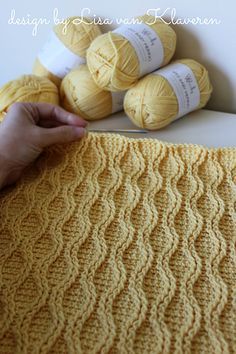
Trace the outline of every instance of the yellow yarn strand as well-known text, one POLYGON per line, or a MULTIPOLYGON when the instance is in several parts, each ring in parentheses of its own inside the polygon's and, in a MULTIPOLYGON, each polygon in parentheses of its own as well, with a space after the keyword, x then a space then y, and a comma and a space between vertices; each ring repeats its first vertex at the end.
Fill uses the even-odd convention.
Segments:
POLYGON ((59 104, 59 95, 57 87, 48 79, 43 77, 39 77, 34 75, 24 75, 17 79, 18 80, 13 80, 5 84, 0 90, 0 121, 4 119, 4 115, 12 104, 16 102, 42 102, 49 103, 57 105, 59 104))
MULTIPOLYGON (((91 19, 83 17, 83 22, 76 24, 75 21, 77 20, 81 21, 81 17, 71 17, 66 20, 68 24, 65 31, 65 24, 59 24, 54 27, 54 32, 61 42, 72 52, 80 57, 85 58, 86 56, 86 52, 91 43, 95 38, 101 34, 100 27, 94 24, 91 19)), ((58 86, 60 85, 62 79, 47 70, 42 64, 37 57, 34 66, 33 73, 40 76, 44 76, 48 78, 52 81, 58 86)))
MULTIPOLYGON (((121 35, 113 32, 109 32, 96 38, 90 46, 87 52, 87 64, 95 82, 101 88, 112 91, 123 91, 131 87, 140 78, 140 64, 135 50, 129 41, 121 35)), ((176 45, 176 34, 172 28, 160 20, 153 22, 154 17, 146 15, 137 18, 145 23, 155 31, 159 37, 162 43, 164 51, 164 58, 161 66, 166 65, 171 59, 175 51, 176 45), (149 26, 148 23, 154 23, 149 26)))
MULTIPOLYGON (((126 94, 124 102, 124 108, 126 113, 136 126, 152 130, 159 129, 171 123, 177 116, 179 109, 178 101, 175 93, 169 82, 162 76, 151 73, 142 79, 133 87, 126 94)), ((212 92, 212 88, 207 70, 202 65, 195 61, 190 59, 177 60, 176 63, 181 63, 187 65, 192 71, 198 83, 200 94, 200 103, 196 109, 202 108, 207 104, 212 92)))

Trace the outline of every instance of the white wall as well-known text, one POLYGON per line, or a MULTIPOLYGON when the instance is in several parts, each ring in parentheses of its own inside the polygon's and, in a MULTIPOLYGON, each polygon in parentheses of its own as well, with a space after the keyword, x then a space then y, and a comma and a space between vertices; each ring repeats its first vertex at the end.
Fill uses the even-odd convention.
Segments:
POLYGON ((0 0, 0 40, 1 56, 0 85, 25 73, 30 73, 35 56, 43 44, 52 25, 39 26, 37 36, 32 35, 33 26, 9 25, 8 21, 12 9, 16 9, 16 17, 22 18, 29 14, 31 19, 36 18, 45 18, 53 22, 53 9, 58 7, 60 17, 64 18, 73 15, 80 15, 82 9, 86 7, 90 8, 93 14, 114 19, 118 17, 131 17, 145 13, 148 9, 160 7, 163 11, 169 7, 177 9, 177 17, 184 18, 190 17, 215 18, 221 20, 221 25, 182 25, 174 26, 178 35, 177 58, 186 57, 191 57, 200 61, 208 67, 214 88, 214 93, 207 108, 236 113, 236 23, 235 19, 236 11, 236 0, 230 0, 144 0, 118 0, 114 1, 102 0, 43 0, 36 2, 29 0, 0 0))

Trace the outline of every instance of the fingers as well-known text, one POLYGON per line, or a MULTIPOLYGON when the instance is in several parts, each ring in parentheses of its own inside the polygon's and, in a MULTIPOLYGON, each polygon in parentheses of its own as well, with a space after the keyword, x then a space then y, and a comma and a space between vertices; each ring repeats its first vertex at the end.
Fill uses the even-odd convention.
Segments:
POLYGON ((84 127, 88 124, 85 120, 78 116, 72 113, 68 112, 62 108, 58 106, 46 103, 21 103, 22 107, 22 108, 27 109, 36 124, 38 124, 45 120, 50 121, 48 120, 59 122, 68 125, 75 125, 79 126, 84 127))
POLYGON ((56 106, 49 104, 39 103, 35 105, 38 112, 38 116, 39 116, 41 121, 45 119, 49 120, 50 119, 64 124, 82 126, 80 127, 84 127, 88 124, 85 120, 78 116, 72 113, 70 113, 58 106, 56 106))
POLYGON ((38 125, 40 127, 49 128, 58 127, 63 125, 65 124, 56 121, 50 120, 43 120, 39 122, 38 125))
POLYGON ((83 137, 87 135, 87 131, 84 127, 72 126, 64 126, 66 125, 58 127, 49 129, 41 128, 41 132, 38 135, 37 143, 42 148, 55 144, 60 143, 67 143, 78 140, 83 137))

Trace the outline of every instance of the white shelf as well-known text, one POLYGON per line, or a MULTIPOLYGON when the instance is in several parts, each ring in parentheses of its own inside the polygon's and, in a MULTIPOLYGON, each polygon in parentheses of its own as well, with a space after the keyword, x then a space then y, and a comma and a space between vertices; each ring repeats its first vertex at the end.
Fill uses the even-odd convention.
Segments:
MULTIPOLYGON (((174 143, 187 143, 204 145, 210 147, 236 147, 236 114, 232 114, 207 110, 199 110, 188 115, 174 122, 162 129, 157 131, 151 131, 146 134, 122 134, 131 137, 138 138, 142 137, 149 138, 155 138, 164 141, 174 143)), ((123 111, 107 118, 97 121, 89 122, 89 127, 92 129, 107 128, 105 129, 123 128, 138 129, 127 117, 123 111)))

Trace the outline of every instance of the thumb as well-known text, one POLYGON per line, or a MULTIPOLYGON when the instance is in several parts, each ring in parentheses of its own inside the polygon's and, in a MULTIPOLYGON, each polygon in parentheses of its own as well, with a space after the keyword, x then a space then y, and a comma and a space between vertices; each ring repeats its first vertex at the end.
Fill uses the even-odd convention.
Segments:
POLYGON ((41 134, 39 143, 41 148, 43 148, 54 144, 61 143, 67 143, 78 140, 83 137, 87 135, 87 131, 85 128, 76 126, 62 126, 58 127, 49 129, 41 128, 43 130, 43 134, 41 134))

